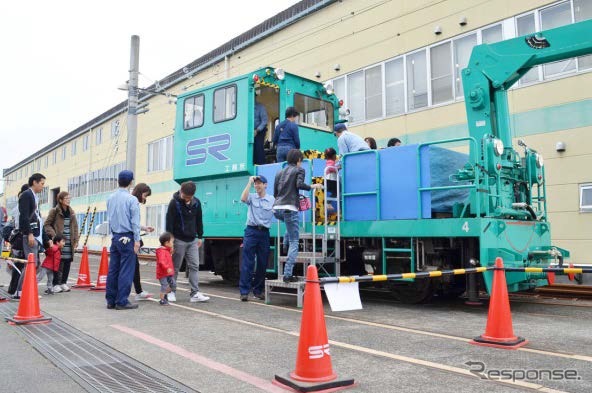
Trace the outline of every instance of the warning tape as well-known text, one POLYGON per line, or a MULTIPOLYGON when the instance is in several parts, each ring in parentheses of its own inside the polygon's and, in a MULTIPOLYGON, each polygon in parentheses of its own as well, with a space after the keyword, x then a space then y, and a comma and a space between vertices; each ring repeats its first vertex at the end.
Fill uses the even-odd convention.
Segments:
POLYGON ((488 267, 482 267, 461 269, 445 270, 440 270, 427 272, 405 273, 382 275, 352 276, 330 277, 324 277, 319 280, 322 284, 331 283, 377 282, 405 279, 430 278, 439 277, 449 275, 458 275, 480 273, 492 270, 504 270, 507 272, 518 272, 535 273, 550 272, 568 274, 592 273, 592 268, 552 268, 530 267, 519 268, 517 267, 495 268, 493 265, 488 267))

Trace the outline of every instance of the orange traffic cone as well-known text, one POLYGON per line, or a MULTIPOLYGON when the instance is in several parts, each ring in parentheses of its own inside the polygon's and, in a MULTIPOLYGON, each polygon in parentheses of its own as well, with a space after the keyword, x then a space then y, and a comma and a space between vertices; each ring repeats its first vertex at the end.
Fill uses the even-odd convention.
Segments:
POLYGON ((333 372, 326 328, 318 275, 316 267, 311 265, 307 270, 303 309, 297 357, 295 370, 285 377, 276 375, 273 383, 287 389, 292 389, 298 392, 316 392, 326 390, 334 391, 344 389, 354 385, 354 379, 345 379, 337 380, 337 375, 333 372))
POLYGON ((81 260, 80 265, 77 283, 71 288, 81 289, 88 288, 92 286, 90 279, 89 265, 88 254, 88 250, 86 246, 83 247, 83 252, 81 260))
MULTIPOLYGON (((488 317, 485 334, 473 339, 470 343, 475 345, 479 345, 507 349, 515 349, 529 343, 524 338, 515 336, 513 331, 511 314, 505 274, 504 270, 495 270, 493 274, 493 281, 489 307, 488 317)), ((495 262, 495 267, 503 269, 503 263, 502 259, 498 257, 495 262)))
POLYGON ((37 280, 34 254, 30 253, 28 256, 28 260, 26 268, 23 274, 25 274, 23 282, 22 293, 18 309, 13 318, 5 318, 11 325, 32 324, 48 323, 53 318, 47 318, 42 315, 40 311, 39 302, 37 280))
POLYGON ((96 284, 89 289, 91 290, 102 291, 106 291, 106 286, 108 271, 108 255, 107 248, 103 246, 102 252, 96 284))

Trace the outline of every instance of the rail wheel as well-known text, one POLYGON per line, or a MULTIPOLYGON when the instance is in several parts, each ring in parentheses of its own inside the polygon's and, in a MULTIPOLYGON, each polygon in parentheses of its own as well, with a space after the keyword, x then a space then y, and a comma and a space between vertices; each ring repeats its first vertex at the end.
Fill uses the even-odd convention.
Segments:
POLYGON ((393 282, 390 287, 393 294, 397 299, 403 303, 410 304, 415 304, 428 302, 434 294, 434 288, 430 279, 415 279, 415 282, 393 282))

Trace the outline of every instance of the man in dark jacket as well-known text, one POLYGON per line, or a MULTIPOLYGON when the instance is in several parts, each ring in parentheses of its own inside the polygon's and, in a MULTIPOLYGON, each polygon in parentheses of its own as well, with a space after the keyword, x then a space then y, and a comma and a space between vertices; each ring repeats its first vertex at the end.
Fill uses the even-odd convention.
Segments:
POLYGON ((294 107, 288 107, 285 112, 286 119, 278 124, 275 129, 273 138, 273 142, 277 149, 276 156, 277 162, 282 162, 286 160, 288 152, 292 149, 300 149, 299 129, 296 123, 299 113, 294 107))
MULTIPOLYGON (((183 259, 186 259, 189 278, 189 283, 191 288, 190 299, 191 302, 203 302, 211 299, 199 291, 198 281, 199 261, 199 248, 202 244, 203 230, 201 202, 195 197, 196 185, 191 181, 181 183, 180 191, 176 192, 169 204, 166 217, 166 231, 172 233, 174 237, 174 245, 173 262, 175 271, 174 276, 176 281, 183 259)), ((176 301, 176 292, 170 292, 167 296, 167 300, 172 302, 176 301)))
MULTIPOLYGON (((35 263, 38 264, 39 245, 43 243, 42 234, 42 228, 43 224, 39 210, 39 199, 38 194, 43 191, 46 179, 45 176, 39 173, 35 173, 28 179, 28 184, 29 188, 21 193, 18 200, 18 210, 19 214, 18 223, 18 227, 23 239, 23 250, 24 258, 27 259, 29 254, 33 254, 35 259, 35 263)), ((17 293, 13 298, 20 298, 20 293, 24 276, 22 273, 18 285, 17 293)))

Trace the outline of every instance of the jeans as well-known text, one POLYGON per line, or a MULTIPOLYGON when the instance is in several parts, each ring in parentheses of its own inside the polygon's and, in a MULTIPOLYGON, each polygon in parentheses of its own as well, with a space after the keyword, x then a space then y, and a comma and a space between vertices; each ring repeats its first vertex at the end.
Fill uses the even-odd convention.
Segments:
POLYGON ((284 222, 286 228, 286 232, 284 238, 284 244, 289 244, 287 260, 284 269, 284 276, 288 277, 293 275, 293 268, 298 255, 299 239, 299 212, 290 210, 278 210, 273 212, 277 219, 284 222))
POLYGON ((190 296, 192 296, 199 291, 198 275, 199 269, 199 249, 197 245, 197 239, 190 242, 182 241, 178 239, 174 239, 174 246, 173 261, 175 273, 174 274, 174 280, 177 282, 178 273, 183 260, 185 257, 187 264, 188 277, 191 290, 190 296))
POLYGON ((269 230, 261 230, 247 226, 244 232, 243 244, 242 265, 240 271, 240 278, 239 287, 241 295, 248 295, 251 290, 251 285, 255 295, 262 294, 264 289, 265 276, 270 248, 270 239, 269 230), (254 278, 253 275, 254 267, 255 267, 254 278), (256 257, 256 267, 254 266, 256 257))
POLYGON ((175 280, 173 276, 167 276, 159 279, 160 285, 161 285, 160 290, 160 294, 165 294, 169 292, 169 287, 171 292, 175 292, 176 290, 176 284, 175 280))
POLYGON ((264 145, 267 128, 263 130, 258 132, 254 139, 254 152, 253 156, 255 165, 262 165, 266 163, 264 145))
POLYGON ((286 159, 287 155, 290 150, 294 149, 294 147, 290 145, 279 145, 278 147, 277 145, 276 156, 276 160, 278 163, 286 161, 286 159))
POLYGON ((40 282, 46 275, 47 277, 47 288, 50 289, 53 287, 53 280, 55 275, 53 270, 47 268, 41 267, 38 274, 37 275, 37 282, 40 282))
POLYGON ((128 298, 130 292, 134 274, 135 264, 135 258, 133 234, 129 233, 127 234, 113 234, 110 250, 110 255, 109 266, 106 285, 106 299, 108 305, 115 305, 124 306, 129 303, 128 298), (125 244, 120 240, 125 237, 131 239, 125 244))
MULTIPOLYGON (((28 259, 28 254, 34 254, 35 266, 38 267, 39 242, 36 239, 33 247, 30 247, 28 243, 28 237, 23 235, 23 247, 24 259, 28 259)), ((18 282, 17 291, 21 291, 24 279, 26 267, 26 264, 24 264, 24 269, 21 274, 18 282)))

